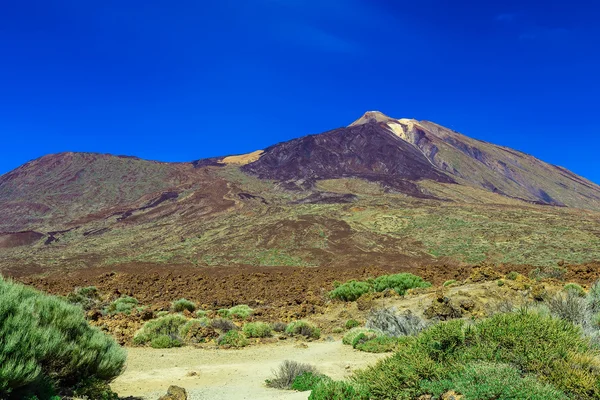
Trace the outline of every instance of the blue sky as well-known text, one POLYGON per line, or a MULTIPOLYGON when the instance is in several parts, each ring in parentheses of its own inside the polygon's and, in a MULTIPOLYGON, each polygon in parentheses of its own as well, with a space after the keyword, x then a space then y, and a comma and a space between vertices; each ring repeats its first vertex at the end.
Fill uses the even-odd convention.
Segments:
POLYGON ((187 161, 212 156, 248 152, 288 139, 347 125, 368 110, 379 110, 391 116, 431 120, 477 138, 516 148, 600 182, 600 169, 595 149, 600 148, 600 27, 600 5, 592 1, 537 1, 267 0, 137 1, 26 0, 3 3, 0 21, 0 175, 43 154, 65 151, 89 151, 131 155, 167 161, 187 161))

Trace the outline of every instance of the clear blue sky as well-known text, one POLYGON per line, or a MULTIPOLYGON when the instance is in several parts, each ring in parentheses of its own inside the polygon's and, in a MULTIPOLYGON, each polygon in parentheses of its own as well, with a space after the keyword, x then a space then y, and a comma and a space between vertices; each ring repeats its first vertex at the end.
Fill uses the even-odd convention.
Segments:
POLYGON ((107 0, 100 2, 73 0, 33 1, 4 1, 0 13, 0 175, 43 154, 65 151, 89 151, 131 155, 167 161, 187 161, 205 157, 253 151, 281 141, 346 125, 368 110, 379 110, 393 117, 428 119, 473 137, 516 148, 600 182, 600 27, 600 3, 589 0, 554 1, 312 0, 192 0, 167 1, 107 0))

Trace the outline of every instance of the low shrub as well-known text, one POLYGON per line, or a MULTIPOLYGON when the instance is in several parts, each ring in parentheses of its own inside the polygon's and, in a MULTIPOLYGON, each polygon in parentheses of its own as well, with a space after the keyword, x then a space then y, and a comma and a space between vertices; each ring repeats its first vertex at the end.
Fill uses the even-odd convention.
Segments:
POLYGON ((272 326, 273 331, 278 332, 285 332, 286 328, 287 328, 287 324, 283 322, 274 322, 272 326))
POLYGON ((71 293, 66 296, 66 300, 70 303, 82 307, 86 311, 91 309, 100 303, 100 296, 98 291, 95 286, 87 286, 89 287, 77 288, 71 293))
POLYGON ((0 278, 0 398, 17 399, 39 396, 44 399, 51 397, 55 389, 74 387, 90 379, 108 382, 118 376, 123 370, 126 357, 126 352, 118 346, 112 338, 87 323, 81 308, 73 305, 64 300, 0 278))
POLYGON ((309 397, 309 400, 370 400, 368 389, 362 386, 341 381, 323 380, 315 386, 309 397))
POLYGON ((287 360, 280 365, 278 369, 273 371, 273 378, 265 381, 265 382, 268 387, 280 389, 291 389, 294 382, 299 376, 309 373, 317 376, 318 372, 314 366, 287 360))
POLYGON ((362 334, 376 334, 380 333, 376 331, 375 330, 363 327, 357 327, 350 330, 344 335, 342 339, 342 343, 346 345, 353 345, 353 344, 358 336, 362 334))
POLYGON ((354 301, 358 299, 362 295, 372 291, 372 286, 366 282, 362 282, 354 280, 349 281, 340 285, 330 292, 329 291, 329 296, 334 299, 338 299, 344 301, 354 301))
POLYGON ((519 273, 515 271, 511 271, 506 275, 506 279, 513 280, 513 281, 517 279, 520 274, 519 273))
MULTIPOLYGON (((166 336, 173 339, 173 344, 176 344, 175 340, 181 341, 179 336, 180 328, 186 324, 188 320, 184 316, 177 314, 171 314, 146 322, 142 328, 137 332, 133 339, 134 344, 138 345, 142 345, 150 343, 153 347, 152 342, 159 337, 166 336)), ((164 338, 157 343, 166 343, 164 338)))
POLYGON ((350 329, 361 326, 359 325, 361 324, 357 321, 353 319, 349 319, 351 320, 347 320, 345 324, 345 328, 349 330, 350 329))
POLYGON ((564 293, 559 293, 548 300, 547 305, 552 315, 575 324, 582 325, 586 319, 587 313, 586 301, 575 291, 569 290, 564 293))
POLYGON ((456 280, 448 280, 444 282, 443 285, 445 287, 449 286, 457 282, 456 280))
POLYGON ((556 266, 549 266, 537 268, 533 270, 529 273, 529 277, 534 280, 552 279, 563 280, 567 270, 564 268, 556 266))
POLYGON ((91 378, 82 382, 75 387, 73 391, 73 395, 77 398, 99 400, 119 400, 118 394, 112 391, 109 385, 106 381, 98 380, 100 379, 91 378))
POLYGON ((500 279, 501 280, 497 280, 497 286, 501 287, 504 286, 505 283, 504 280, 500 279))
POLYGON ((246 337, 251 338, 261 338, 268 337, 272 336, 272 330, 269 324, 261 322, 252 322, 244 325, 242 330, 246 337))
POLYGON ((238 329, 237 325, 230 320, 221 318, 215 318, 217 319, 212 320, 210 324, 213 328, 218 330, 224 333, 234 330, 238 329))
POLYGON ((287 325, 285 332, 290 335, 299 335, 307 337, 305 338, 319 339, 320 335, 320 329, 309 323, 305 321, 299 320, 301 321, 294 321, 287 325))
MULTIPOLYGON (((540 396, 544 393, 558 394, 563 393, 573 399, 600 398, 600 370, 599 353, 590 347, 590 341, 583 336, 580 329, 569 322, 534 312, 524 311, 495 315, 485 320, 472 324, 457 320, 436 324, 421 332, 418 336, 402 338, 395 353, 374 366, 358 372, 353 376, 352 385, 361 385, 368 389, 369 399, 411 399, 427 393, 420 385, 433 385, 437 382, 446 380, 457 382, 462 379, 465 383, 476 374, 475 370, 485 363, 506 364, 518 371, 519 376, 529 376, 539 384, 533 385, 528 379, 515 381, 511 390, 517 391, 519 385, 526 388, 532 396, 540 396), (475 369, 467 370, 469 364, 475 369)), ((491 377, 481 378, 483 384, 492 385, 491 377)), ((529 398, 525 397, 504 397, 509 398, 529 398)), ((491 366, 484 371, 492 371, 491 366)))
POLYGON ((546 400, 548 399, 565 400, 569 398, 551 385, 540 382, 533 376, 524 376, 512 365, 482 362, 475 362, 468 365, 462 370, 452 373, 445 379, 433 381, 422 381, 421 386, 422 392, 434 395, 437 398, 449 390, 453 390, 461 394, 467 399, 487 400, 506 399, 546 400))
POLYGON ((109 315, 121 313, 127 315, 131 314, 131 312, 138 304, 138 300, 132 297, 128 296, 123 296, 112 302, 107 308, 106 311, 109 315))
POLYGON ((184 298, 181 299, 177 300, 172 303, 172 309, 176 312, 182 312, 186 310, 190 312, 194 312, 196 309, 196 304, 184 298))
POLYGON ((203 310, 196 310, 195 315, 196 313, 196 317, 201 318, 205 317, 207 316, 207 312, 203 310))
POLYGON ((150 342, 151 347, 154 348, 159 349, 176 347, 180 347, 184 344, 180 339, 172 337, 168 335, 158 335, 160 336, 153 337, 150 342))
POLYGON ((159 318, 164 316, 169 315, 169 312, 165 310, 160 310, 162 311, 157 311, 155 314, 157 318, 159 318))
POLYGON ((586 298, 587 307, 590 312, 594 314, 600 313, 600 281, 596 281, 590 288, 586 298))
POLYGON ((387 336, 395 337, 416 335, 424 329, 425 329, 427 325, 424 320, 409 312, 406 312, 402 314, 397 314, 395 308, 379 308, 371 311, 367 319, 366 327, 378 331, 387 336))
POLYGON ((235 330, 231 330, 219 337, 218 342, 219 346, 226 346, 230 347, 239 348, 244 347, 248 345, 248 341, 245 336, 241 333, 235 330))
POLYGON ((385 336, 378 336, 374 338, 360 343, 356 340, 357 345, 353 347, 358 350, 371 353, 381 353, 392 352, 398 347, 399 341, 397 338, 385 336))
POLYGON ((424 288, 432 286, 429 282, 424 281, 421 277, 408 273, 399 273, 401 274, 383 275, 367 281, 361 281, 351 280, 343 284, 336 286, 333 290, 329 292, 329 296, 334 299, 338 299, 344 301, 355 301, 363 295, 370 292, 382 292, 389 289, 393 290, 400 295, 404 295, 408 289, 417 288, 424 288))
POLYGON ((567 283, 563 288, 564 291, 568 292, 572 292, 578 296, 581 297, 585 297, 586 293, 582 286, 578 284, 574 283, 567 283))
POLYGON ((317 385, 324 381, 330 381, 331 379, 324 375, 313 372, 304 372, 296 377, 291 385, 291 389, 302 392, 306 391, 310 391, 314 390, 317 385))
POLYGON ((373 283, 374 290, 377 292, 382 292, 387 289, 392 289, 400 295, 404 295, 408 289, 417 288, 424 288, 431 287, 431 283, 427 282, 420 277, 409 273, 402 273, 398 274, 381 276, 375 279, 373 283))
POLYGON ((223 318, 232 318, 245 319, 249 317, 252 313, 253 309, 246 305, 238 305, 227 309, 221 309, 217 311, 217 314, 223 318))

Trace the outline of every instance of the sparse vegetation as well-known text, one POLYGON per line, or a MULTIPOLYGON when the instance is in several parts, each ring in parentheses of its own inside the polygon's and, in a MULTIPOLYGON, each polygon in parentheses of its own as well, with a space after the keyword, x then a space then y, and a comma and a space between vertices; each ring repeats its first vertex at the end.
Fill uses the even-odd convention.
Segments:
POLYGON ((506 275, 506 279, 513 280, 513 281, 517 279, 518 278, 520 274, 518 272, 512 271, 506 275))
POLYGON ((92 308, 96 305, 100 303, 100 296, 98 291, 95 286, 87 286, 89 287, 77 288, 72 292, 68 294, 66 298, 68 302, 82 307, 86 312, 92 308))
POLYGON ((196 304, 184 298, 182 298, 172 303, 172 309, 176 312, 182 312, 186 310, 190 312, 194 312, 196 309, 196 304))
POLYGON ((262 322, 252 322, 244 325, 242 330, 246 337, 251 338, 262 338, 272 336, 272 330, 269 324, 262 322))
POLYGON ((273 331, 278 332, 285 332, 286 328, 287 328, 287 324, 283 322, 274 322, 272 326, 273 331))
POLYGON ((89 326, 85 320, 82 309, 56 297, 47 295, 30 288, 0 278, 0 397, 20 399, 35 396, 48 399, 58 388, 77 386, 90 379, 108 382, 120 374, 124 366, 126 354, 112 339, 97 329, 89 326))
POLYGON ((279 389, 292 389, 292 386, 297 378, 306 374, 318 375, 318 372, 314 366, 287 360, 281 364, 277 370, 273 371, 274 378, 266 380, 266 386, 279 389))
POLYGON ((294 321, 287 325, 285 332, 290 335, 300 335, 306 337, 306 338, 317 339, 320 337, 320 330, 316 327, 308 322, 300 320, 301 321, 294 321))
POLYGON ((448 280, 443 283, 443 286, 446 287, 451 285, 457 282, 456 280, 452 279, 453 280, 448 280))
POLYGON ((565 268, 557 266, 545 266, 547 267, 542 267, 534 269, 530 272, 529 277, 533 280, 539 281, 545 279, 551 279, 564 280, 564 276, 566 272, 565 268))
POLYGON ((432 286, 429 282, 424 281, 421 277, 408 273, 402 273, 391 275, 383 275, 367 281, 361 281, 351 280, 343 284, 338 285, 328 294, 332 298, 344 301, 354 301, 363 295, 370 292, 382 292, 389 289, 393 290, 400 295, 404 295, 408 289, 417 288, 424 288, 432 286))
POLYGON ((106 311, 107 314, 116 314, 121 313, 129 315, 132 311, 138 305, 138 301, 134 298, 129 296, 123 296, 112 302, 107 308, 106 311))

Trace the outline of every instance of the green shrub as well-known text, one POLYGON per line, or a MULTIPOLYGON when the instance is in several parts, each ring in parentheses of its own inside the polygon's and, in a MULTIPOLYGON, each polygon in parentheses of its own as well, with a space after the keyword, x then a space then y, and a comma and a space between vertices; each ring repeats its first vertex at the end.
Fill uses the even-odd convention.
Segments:
POLYGON ((330 381, 331 379, 324 375, 312 372, 304 372, 296 377, 291 385, 291 389, 302 392, 305 391, 311 391, 315 389, 315 387, 325 380, 326 381, 330 381))
POLYGON ((312 365, 295 362, 296 361, 285 360, 279 367, 278 369, 274 371, 274 377, 271 379, 267 379, 265 383, 268 387, 287 390, 292 388, 295 381, 299 376, 307 374, 318 375, 316 368, 312 365))
POLYGON ((344 328, 340 327, 334 327, 331 332, 335 334, 343 333, 345 330, 344 328))
POLYGON ((349 330, 350 329, 361 326, 359 325, 361 324, 357 321, 353 319, 349 319, 351 320, 347 320, 345 324, 345 328, 349 330))
POLYGON ((340 381, 324 380, 317 384, 309 396, 309 400, 369 400, 369 390, 362 386, 340 381))
POLYGON ((221 309, 217 311, 217 314, 223 318, 232 318, 245 319, 249 317, 252 313, 253 309, 246 305, 238 305, 228 309, 221 309))
MULTIPOLYGON (((177 314, 171 314, 146 322, 144 325, 135 335, 133 341, 137 345, 142 345, 150 343, 159 337, 164 336, 174 339, 179 339, 180 328, 185 325, 188 321, 184 316, 177 314)), ((164 338, 160 340, 164 343, 164 338)))
POLYGON ((165 310, 161 310, 163 311, 157 311, 155 314, 157 318, 159 318, 164 316, 169 315, 169 312, 165 310))
POLYGON ((420 386, 423 393, 432 394, 437 397, 448 391, 453 390, 463 395, 466 399, 489 400, 504 400, 521 399, 526 400, 569 399, 566 395, 550 385, 542 383, 532 376, 522 376, 519 370, 509 364, 499 364, 483 362, 476 362, 468 365, 461 371, 450 374, 448 378, 437 381, 423 381, 420 386))
POLYGON ((453 279, 454 280, 448 280, 443 283, 443 286, 446 287, 451 285, 457 282, 457 281, 453 279))
POLYGON ((134 308, 138 305, 138 301, 134 298, 129 296, 123 296, 111 303, 106 310, 109 315, 121 313, 129 315, 134 308))
POLYGON ((355 301, 364 294, 371 292, 382 292, 388 289, 392 289, 400 295, 404 295, 408 289, 415 288, 423 288, 432 286, 429 282, 424 281, 421 277, 408 273, 402 273, 391 275, 385 275, 366 281, 361 281, 351 280, 343 284, 336 286, 329 294, 330 298, 346 301, 355 301))
POLYGON ((112 391, 109 385, 106 381, 104 381, 92 378, 84 381, 79 384, 75 387, 73 391, 73 395, 78 398, 90 399, 99 400, 119 400, 118 394, 112 391))
POLYGON ((87 311, 91 309, 100 302, 100 297, 97 288, 94 286, 88 286, 90 287, 77 288, 71 293, 66 296, 67 301, 73 304, 77 305, 81 307, 87 311))
POLYGON ((86 380, 94 378, 103 381, 110 381, 122 372, 126 357, 126 352, 116 344, 114 340, 97 329, 89 326, 85 319, 81 308, 56 297, 47 295, 33 289, 0 278, 0 398, 11 398, 19 399, 34 396, 39 396, 44 399, 52 395, 53 388, 74 387, 86 380))
POLYGON ((392 289, 400 295, 404 295, 408 289, 417 288, 424 288, 431 287, 431 283, 424 281, 421 277, 408 273, 399 273, 401 274, 385 275, 379 277, 374 280, 373 287, 376 292, 382 292, 387 289, 392 289))
POLYGON ((497 286, 501 287, 504 286, 505 283, 504 280, 500 279, 496 281, 497 285, 497 286))
POLYGON ((520 274, 519 273, 515 271, 511 271, 506 275, 506 279, 513 280, 513 281, 517 279, 520 274))
POLYGON ((247 346, 248 342, 245 336, 241 333, 235 330, 231 330, 218 338, 218 344, 222 346, 226 346, 238 348, 247 346))
POLYGON ((374 334, 377 332, 374 330, 363 327, 357 327, 350 330, 344 335, 342 339, 342 343, 346 345, 352 345, 358 336, 362 334, 374 334))
POLYGON ((172 338, 171 336, 167 335, 158 335, 160 336, 153 337, 150 342, 151 347, 154 348, 159 349, 177 347, 181 347, 183 343, 180 339, 176 338, 172 338))
POLYGON ((416 337, 403 337, 395 353, 372 367, 356 372, 353 381, 369 389, 370 399, 412 399, 423 394, 419 384, 424 381, 433 382, 447 380, 456 381, 462 376, 468 376, 469 371, 464 372, 467 365, 481 362, 506 364, 517 370, 520 376, 527 375, 541 384, 532 386, 528 380, 522 382, 533 393, 549 393, 556 389, 575 399, 600 398, 600 364, 598 351, 591 348, 589 340, 584 337, 580 329, 569 322, 534 312, 524 310, 516 313, 497 314, 472 326, 459 319, 435 325, 422 332, 416 337))
POLYGON ((582 297, 586 297, 586 293, 582 286, 578 284, 574 283, 568 283, 564 285, 563 290, 567 292, 572 292, 578 296, 582 297))
POLYGON ((364 294, 373 290, 370 284, 366 282, 362 282, 354 280, 349 281, 340 285, 330 292, 329 291, 329 296, 334 299, 338 299, 344 301, 354 301, 364 294))
POLYGON ((244 334, 249 338, 261 338, 268 337, 272 336, 272 330, 269 324, 261 322, 252 322, 244 325, 242 329, 244 334))
POLYGON ((600 313, 600 281, 596 281, 591 287, 586 297, 587 307, 591 313, 595 314, 600 313))
POLYGON ((196 317, 201 318, 205 317, 207 316, 207 312, 203 310, 196 310, 196 317))
POLYGON ((191 330, 192 330, 196 327, 200 326, 201 327, 207 327, 210 323, 211 321, 207 318, 202 318, 198 319, 192 319, 187 321, 182 325, 180 327, 178 332, 179 336, 183 339, 187 337, 191 330))
POLYGON ((399 340, 396 338, 385 336, 378 336, 374 338, 369 340, 368 340, 363 343, 358 343, 354 348, 361 351, 372 353, 378 353, 393 352, 396 348, 398 346, 399 340))
POLYGON ((319 339, 320 335, 320 329, 309 323, 305 321, 299 320, 301 321, 294 321, 287 325, 285 332, 290 335, 299 335, 304 336, 307 338, 319 339))
POLYGON ((196 309, 196 304, 184 298, 182 298, 172 303, 172 309, 176 312, 182 312, 186 310, 190 312, 194 312, 196 309))

